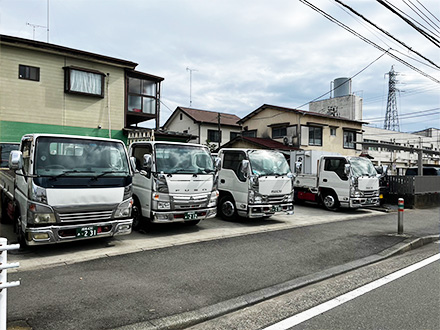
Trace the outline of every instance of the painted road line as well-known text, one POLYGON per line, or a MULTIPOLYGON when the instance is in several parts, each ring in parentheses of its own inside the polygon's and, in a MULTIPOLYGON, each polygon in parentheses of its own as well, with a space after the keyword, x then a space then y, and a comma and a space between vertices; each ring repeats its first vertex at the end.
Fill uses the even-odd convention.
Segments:
POLYGON ((268 327, 262 330, 286 330, 310 319, 358 297, 395 280, 419 269, 427 265, 440 259, 440 254, 437 254, 426 259, 377 280, 352 291, 335 298, 327 302, 321 304, 310 309, 295 315, 268 327))

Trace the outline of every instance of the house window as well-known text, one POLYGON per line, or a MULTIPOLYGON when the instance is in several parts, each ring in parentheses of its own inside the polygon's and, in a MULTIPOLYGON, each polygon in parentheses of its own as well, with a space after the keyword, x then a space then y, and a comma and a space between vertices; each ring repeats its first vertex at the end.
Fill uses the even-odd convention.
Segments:
POLYGON ((230 140, 232 140, 238 136, 242 135, 241 134, 241 132, 230 132, 230 140))
POLYGON ((93 71, 89 70, 70 67, 65 67, 65 92, 70 93, 88 95, 104 97, 104 80, 105 74, 97 71, 93 71))
POLYGON ((353 131, 344 131, 343 136, 343 146, 344 148, 355 149, 356 135, 357 134, 353 131))
POLYGON ((220 132, 217 130, 208 130, 208 141, 211 142, 220 142, 221 138, 221 132, 220 132))
POLYGON ((40 68, 23 65, 19 65, 19 79, 23 79, 27 80, 38 81, 40 80, 40 68))
POLYGON ((247 137, 256 137, 257 135, 257 130, 247 130, 249 131, 244 131, 242 132, 242 136, 247 137))
POLYGON ((156 83, 148 80, 130 77, 128 79, 128 111, 141 113, 148 114, 156 114, 156 83))
POLYGON ((322 146, 322 127, 309 127, 309 145, 316 146, 322 146))
POLYGON ((334 127, 330 127, 330 136, 336 136, 336 129, 338 128, 334 127))
POLYGON ((285 127, 272 127, 272 139, 282 138, 287 135, 287 128, 285 127))

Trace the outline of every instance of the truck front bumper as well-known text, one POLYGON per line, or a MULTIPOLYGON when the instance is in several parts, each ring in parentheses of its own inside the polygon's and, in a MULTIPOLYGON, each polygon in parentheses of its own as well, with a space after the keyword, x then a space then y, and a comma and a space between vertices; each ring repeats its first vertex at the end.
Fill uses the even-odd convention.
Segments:
POLYGON ((294 212, 294 207, 293 203, 285 203, 281 204, 265 204, 249 205, 247 211, 237 210, 238 214, 243 217, 256 218, 267 217, 272 216, 276 214, 283 214, 292 215, 294 212))
POLYGON ((101 237, 110 237, 120 235, 126 235, 131 233, 133 219, 126 219, 124 220, 115 220, 89 224, 67 225, 59 226, 59 225, 40 227, 31 227, 26 229, 25 236, 26 244, 30 246, 35 245, 40 245, 89 239, 101 237))
POLYGON ((206 219, 215 217, 217 212, 217 207, 212 208, 196 209, 192 210, 178 211, 152 211, 152 215, 151 222, 156 223, 162 223, 181 222, 198 221, 206 219))
MULTIPOLYGON (((371 197, 367 198, 350 198, 350 199, 349 203, 345 203, 347 204, 347 207, 354 208, 366 207, 375 206, 379 206, 380 204, 380 198, 378 197, 371 197)), ((343 207, 344 205, 345 204, 341 202, 341 206, 343 207)))

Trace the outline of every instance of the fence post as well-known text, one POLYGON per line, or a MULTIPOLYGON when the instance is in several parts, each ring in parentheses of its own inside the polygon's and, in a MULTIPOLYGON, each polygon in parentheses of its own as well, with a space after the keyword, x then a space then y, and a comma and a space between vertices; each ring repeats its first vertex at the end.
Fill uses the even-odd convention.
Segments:
POLYGON ((398 201, 398 233, 399 235, 403 234, 403 225, 404 207, 404 200, 403 198, 399 198, 398 201))
POLYGON ((20 285, 20 281, 7 282, 7 269, 19 267, 19 263, 7 263, 7 251, 21 248, 19 244, 7 245, 7 239, 0 237, 0 330, 6 330, 7 320, 7 288, 16 286, 20 285))

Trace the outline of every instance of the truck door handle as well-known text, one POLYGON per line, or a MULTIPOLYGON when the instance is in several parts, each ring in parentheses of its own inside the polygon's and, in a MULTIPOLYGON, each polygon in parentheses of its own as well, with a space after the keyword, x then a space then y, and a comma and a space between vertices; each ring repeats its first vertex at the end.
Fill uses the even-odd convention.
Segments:
POLYGON ((226 180, 222 179, 221 178, 220 183, 224 184, 226 182, 224 181, 226 180))
POLYGON ((323 182, 327 182, 327 179, 323 179, 323 182))

